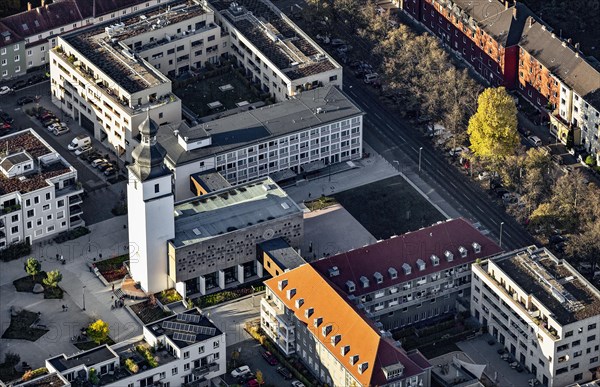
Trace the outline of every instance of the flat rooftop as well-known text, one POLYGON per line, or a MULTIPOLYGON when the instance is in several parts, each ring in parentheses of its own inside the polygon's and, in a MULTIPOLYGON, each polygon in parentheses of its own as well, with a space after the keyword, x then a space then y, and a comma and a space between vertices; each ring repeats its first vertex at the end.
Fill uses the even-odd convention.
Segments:
POLYGON ((362 115, 364 113, 340 90, 336 86, 329 85, 304 92, 289 100, 257 109, 242 112, 191 127, 184 124, 178 126, 164 125, 160 128, 157 138, 160 143, 167 151, 167 157, 175 166, 195 161, 210 156, 264 141, 285 135, 334 122, 362 115), (202 139, 211 138, 211 145, 187 151, 179 144, 179 139, 186 139, 189 144, 202 139))
POLYGON ((334 69, 340 67, 318 46, 309 40, 303 32, 289 19, 282 17, 283 13, 270 2, 262 0, 209 0, 209 4, 232 24, 279 69, 285 73, 292 80, 302 78, 334 69))
POLYGON ((184 348, 190 345, 221 335, 223 333, 208 318, 197 309, 193 309, 182 313, 173 315, 159 321, 146 325, 146 327, 156 338, 164 335, 168 336, 179 348, 184 348))
POLYGON ((292 199, 272 179, 268 177, 180 202, 175 205, 175 238, 171 241, 176 248, 197 243, 210 238, 245 228, 253 224, 302 213, 302 211, 292 199))
POLYGON ((51 373, 35 379, 25 382, 18 384, 19 386, 24 387, 60 387, 70 385, 62 376, 56 373, 51 373))
POLYGON ((90 367, 101 362, 107 361, 111 359, 118 358, 118 355, 110 349, 107 345, 104 345, 99 347, 73 355, 68 357, 63 354, 48 360, 53 367, 58 371, 61 372, 83 365, 90 367))
POLYGON ((9 178, 4 173, 0 172, 0 195, 16 192, 25 193, 34 191, 50 185, 46 180, 72 171, 69 165, 65 164, 55 151, 48 145, 30 129, 28 129, 17 133, 0 138, 0 166, 7 169, 18 163, 26 161, 31 157, 34 162, 34 168, 28 173, 9 178), (49 157, 51 162, 42 163, 38 160, 45 156, 49 157), (52 154, 57 154, 56 158, 51 157, 52 154))
POLYGON ((194 180, 193 181, 197 183, 208 193, 232 187, 231 184, 219 173, 215 171, 210 172, 204 172, 193 174, 189 177, 194 180))
POLYGON ((289 269, 293 269, 307 262, 299 255, 297 251, 281 238, 276 238, 260 243, 259 246, 264 252, 275 261, 280 268, 284 270, 289 269))
POLYGON ((525 291, 533 296, 549 309, 559 323, 565 325, 591 317, 600 315, 600 292, 582 277, 579 272, 564 264, 545 248, 541 248, 534 250, 523 249, 515 252, 515 254, 493 260, 494 263, 525 291))

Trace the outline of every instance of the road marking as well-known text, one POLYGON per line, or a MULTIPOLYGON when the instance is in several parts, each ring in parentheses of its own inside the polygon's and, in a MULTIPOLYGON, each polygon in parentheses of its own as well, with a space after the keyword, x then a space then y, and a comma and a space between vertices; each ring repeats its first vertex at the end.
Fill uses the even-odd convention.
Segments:
POLYGON ((432 165, 430 161, 427 159, 424 160, 424 161, 431 166, 432 165))
POLYGON ((470 200, 470 198, 464 193, 461 194, 468 200, 470 200))
POLYGON ((383 121, 383 118, 379 115, 377 113, 373 112, 372 114, 378 118, 379 119, 383 121))
POLYGON ((485 212, 477 205, 474 206, 481 212, 485 212))
MULTIPOLYGON (((456 189, 457 187, 454 183, 450 181, 449 183, 456 189)), ((440 170, 437 171, 441 173, 439 174, 442 174, 442 171, 440 170)))

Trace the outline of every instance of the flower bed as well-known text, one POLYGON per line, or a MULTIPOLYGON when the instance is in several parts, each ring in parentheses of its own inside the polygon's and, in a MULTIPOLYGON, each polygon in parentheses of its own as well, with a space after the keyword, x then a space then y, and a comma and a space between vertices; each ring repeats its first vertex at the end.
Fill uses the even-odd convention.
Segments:
POLYGON ((106 260, 100 261, 95 264, 98 269, 107 282, 111 282, 119 280, 123 278, 127 275, 127 270, 123 263, 129 260, 129 254, 122 255, 112 258, 106 260))
MULTIPOLYGON (((225 302, 233 300, 244 296, 252 294, 253 290, 250 286, 238 289, 226 290, 202 296, 194 300, 194 305, 200 308, 204 308, 216 305, 225 302)), ((256 292, 264 290, 264 286, 255 286, 254 291, 256 292)))
POLYGON ((165 312, 162 308, 157 305, 151 305, 150 301, 146 300, 146 301, 131 305, 130 308, 144 324, 148 324, 173 314, 172 312, 165 312))
POLYGON ((178 301, 181 301, 182 299, 181 295, 174 289, 166 289, 168 290, 164 290, 161 292, 155 293, 154 296, 164 305, 170 304, 170 303, 178 301))

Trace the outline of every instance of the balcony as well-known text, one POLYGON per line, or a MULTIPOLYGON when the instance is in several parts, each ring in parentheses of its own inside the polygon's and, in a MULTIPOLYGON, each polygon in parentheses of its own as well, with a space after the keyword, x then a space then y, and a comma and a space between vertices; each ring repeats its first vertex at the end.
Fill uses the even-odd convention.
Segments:
POLYGON ((82 207, 78 205, 74 205, 69 208, 70 214, 71 217, 82 214, 83 212, 82 207))
POLYGON ((199 367, 194 368, 192 372, 193 375, 199 377, 203 377, 207 374, 211 372, 214 372, 219 371, 220 368, 218 363, 213 362, 199 367))
POLYGON ((69 206, 77 205, 82 203, 82 200, 80 196, 78 195, 74 195, 69 197, 69 206))
POLYGON ((70 229, 71 228, 84 225, 84 221, 77 215, 78 216, 71 217, 69 221, 70 225, 70 229))

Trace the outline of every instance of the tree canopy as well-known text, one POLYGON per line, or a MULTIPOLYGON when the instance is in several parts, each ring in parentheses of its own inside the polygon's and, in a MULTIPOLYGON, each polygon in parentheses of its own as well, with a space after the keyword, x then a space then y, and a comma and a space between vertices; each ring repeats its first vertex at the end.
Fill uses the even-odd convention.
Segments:
POLYGON ((95 343, 99 344, 107 340, 109 333, 109 325, 101 319, 99 319, 89 325, 87 329, 87 334, 90 340, 94 341, 95 343))
POLYGON ((48 272, 46 277, 47 278, 43 279, 43 283, 48 286, 55 287, 57 287, 59 282, 62 281, 62 275, 59 270, 54 270, 49 272, 48 272))
POLYGON ((478 105, 476 113, 470 118, 467 130, 470 138, 471 146, 471 150, 479 157, 495 162, 500 161, 516 153, 520 141, 517 129, 517 111, 515 103, 513 99, 503 86, 498 88, 488 88, 481 93, 478 99, 478 105))
POLYGON ((32 258, 28 258, 25 264, 25 271, 35 279, 35 277, 41 270, 41 266, 40 262, 35 259, 36 258, 30 257, 32 258))

